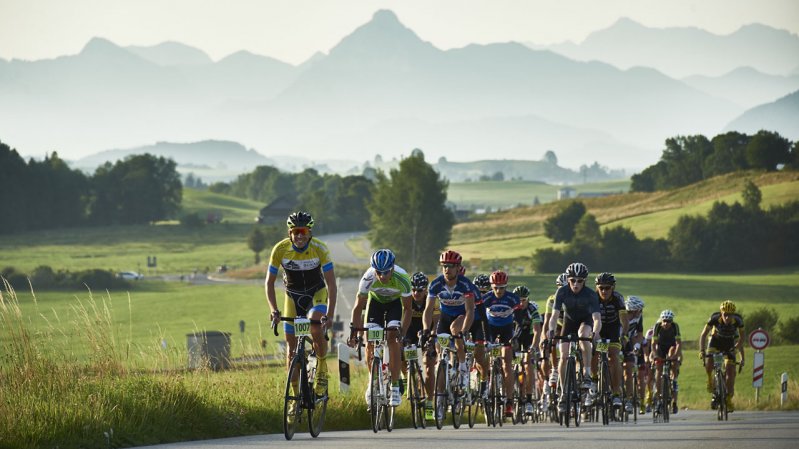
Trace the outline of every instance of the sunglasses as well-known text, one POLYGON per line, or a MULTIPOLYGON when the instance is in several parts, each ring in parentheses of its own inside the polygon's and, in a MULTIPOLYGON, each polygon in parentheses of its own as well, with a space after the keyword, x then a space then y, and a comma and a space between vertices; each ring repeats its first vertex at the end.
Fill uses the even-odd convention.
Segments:
POLYGON ((310 229, 302 227, 298 227, 296 228, 292 228, 290 231, 291 234, 298 235, 307 235, 310 233, 310 229))
POLYGON ((445 269, 450 269, 458 267, 460 265, 454 264, 445 264, 447 263, 440 265, 445 269))
POLYGON ((671 323, 674 321, 672 320, 662 320, 663 323, 671 323))
POLYGON ((583 278, 568 278, 569 283, 578 284, 583 284, 585 281, 585 279, 583 278))
POLYGON ((495 285, 491 287, 495 290, 506 289, 506 286, 504 285, 495 285))
POLYGON ((608 291, 612 289, 614 287, 610 286, 597 286, 598 290, 603 291, 608 291))
POLYGON ((421 288, 412 288, 412 291, 415 292, 422 292, 427 290, 427 288, 425 287, 421 288))
POLYGON ((376 271, 376 274, 379 276, 385 276, 391 273, 392 270, 390 268, 389 270, 381 271, 376 271))

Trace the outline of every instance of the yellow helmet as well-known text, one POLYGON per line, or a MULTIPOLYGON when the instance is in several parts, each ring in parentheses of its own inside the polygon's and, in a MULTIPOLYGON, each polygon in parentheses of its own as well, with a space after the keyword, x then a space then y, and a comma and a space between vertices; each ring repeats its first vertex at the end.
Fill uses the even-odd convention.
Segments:
POLYGON ((729 300, 725 300, 727 301, 722 302, 720 306, 720 311, 724 313, 735 313, 736 309, 736 307, 735 303, 729 300))

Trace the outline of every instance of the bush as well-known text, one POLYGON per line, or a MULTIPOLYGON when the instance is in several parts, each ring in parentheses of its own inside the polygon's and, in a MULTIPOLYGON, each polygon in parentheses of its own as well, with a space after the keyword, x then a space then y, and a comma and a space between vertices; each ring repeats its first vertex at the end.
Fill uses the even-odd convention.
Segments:
MULTIPOLYGON (((743 311, 739 311, 744 319, 745 328, 746 332, 760 328, 764 329, 772 335, 776 335, 778 320, 779 322, 779 316, 774 308, 760 308, 744 316, 743 311)), ((741 336, 744 338, 747 336, 741 336)))
POLYGON ((799 325, 799 316, 795 316, 784 320, 780 323, 779 330, 779 335, 784 341, 795 344, 799 344, 799 334, 796 330, 799 325))
POLYGON ((130 284, 125 280, 115 277, 113 273, 109 271, 96 269, 85 270, 75 274, 73 283, 75 287, 82 287, 87 286, 92 290, 99 290, 117 288, 117 287, 122 288, 130 287, 130 284))
POLYGON ((180 224, 188 228, 199 228, 203 226, 204 222, 197 213, 191 213, 185 214, 180 218, 180 224))
POLYGON ((40 266, 33 270, 31 277, 31 281, 35 288, 41 289, 42 288, 49 288, 54 286, 56 282, 56 276, 54 272, 51 267, 47 266, 40 266))

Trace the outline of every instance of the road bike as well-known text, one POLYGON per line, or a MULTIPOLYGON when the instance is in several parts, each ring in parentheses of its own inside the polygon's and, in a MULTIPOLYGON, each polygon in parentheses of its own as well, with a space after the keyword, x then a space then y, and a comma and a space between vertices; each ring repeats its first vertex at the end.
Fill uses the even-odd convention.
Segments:
POLYGON ((673 359, 667 357, 663 362, 662 373, 659 379, 656 379, 656 386, 657 392, 654 394, 652 410, 654 423, 662 422, 667 423, 669 422, 670 409, 673 396, 672 388, 671 367, 673 359))
MULTIPOLYGON (((298 424, 303 422, 303 410, 307 410, 307 418, 310 435, 315 438, 320 434, 323 426, 329 397, 326 390, 323 395, 318 395, 313 388, 313 383, 316 377, 318 360, 312 350, 310 354, 306 351, 305 344, 312 343, 310 336, 311 325, 321 325, 320 320, 313 320, 303 317, 280 317, 280 321, 289 321, 294 323, 294 334, 298 339, 296 352, 290 363, 285 387, 283 417, 283 429, 286 440, 292 440, 298 424)), ((272 326, 275 336, 279 335, 275 322, 272 326)), ((324 338, 328 338, 327 333, 324 338)))
MULTIPOLYGON (((726 352, 715 352, 705 355, 705 358, 713 358, 713 394, 710 408, 717 409, 717 420, 724 421, 728 420, 729 411, 727 405, 727 400, 728 394, 726 380, 727 376, 726 371, 725 356, 734 357, 734 354, 731 350, 726 352)), ((736 364, 731 357, 727 362, 736 364)))
POLYGON ((369 399, 368 406, 372 430, 376 433, 382 429, 392 432, 394 424, 395 407, 390 405, 390 397, 392 384, 389 366, 389 355, 386 343, 386 331, 398 331, 400 327, 390 326, 385 329, 374 323, 371 323, 362 328, 351 327, 352 332, 366 331, 366 342, 373 344, 373 355, 370 367, 368 390, 369 399))
POLYGON ((440 430, 443 426, 447 411, 451 410, 453 426, 456 430, 460 427, 464 410, 462 400, 464 393, 461 384, 457 355, 451 345, 459 337, 444 333, 440 333, 436 337, 441 350, 435 377, 434 416, 436 427, 440 430))
POLYGON ((407 395, 411 410, 412 420, 414 428, 426 428, 425 413, 426 394, 425 385, 425 381, 419 363, 419 352, 416 345, 411 344, 403 348, 403 355, 407 365, 407 395))
POLYGON ((513 366, 511 374, 513 378, 512 407, 512 423, 515 425, 520 423, 525 424, 528 419, 525 409, 526 400, 525 389, 527 378, 524 362, 526 362, 525 353, 516 351, 514 354, 512 361, 513 366))
POLYGON ((580 337, 571 334, 563 336, 557 336, 553 337, 553 343, 558 340, 569 343, 568 353, 566 366, 563 375, 563 382, 560 386, 559 396, 561 403, 565 405, 559 413, 559 423, 568 427, 573 419, 575 426, 579 426, 580 421, 582 387, 582 375, 583 371, 582 362, 582 354, 578 343, 581 341, 588 341, 592 343, 593 339, 588 337, 580 337))
POLYGON ((601 339, 596 342, 595 349, 599 356, 598 390, 594 405, 595 417, 597 422, 601 416, 603 425, 608 425, 611 417, 612 399, 611 383, 608 354, 610 339, 601 339))

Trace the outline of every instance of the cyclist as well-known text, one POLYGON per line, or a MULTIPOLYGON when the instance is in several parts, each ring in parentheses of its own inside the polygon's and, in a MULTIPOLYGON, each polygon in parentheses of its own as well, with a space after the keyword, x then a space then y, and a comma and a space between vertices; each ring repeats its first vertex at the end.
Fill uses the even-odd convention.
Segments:
POLYGON ((652 344, 652 339, 654 335, 654 327, 648 329, 643 341, 641 350, 644 355, 645 362, 644 362, 646 382, 646 395, 645 400, 646 408, 644 413, 648 413, 651 412, 652 398, 653 394, 655 377, 654 374, 654 361, 651 356, 652 354, 651 348, 652 344))
MULTIPOLYGON (((550 343, 546 336, 540 344, 540 350, 545 354, 549 353, 549 357, 543 358, 543 378, 547 379, 552 388, 556 387, 558 379, 558 357, 556 347, 550 347, 550 343)), ((543 326, 547 327, 553 311, 555 302, 556 295, 554 293, 547 298, 546 303, 545 312, 542 320, 543 326)), ((556 277, 556 290, 568 283, 566 273, 562 273, 556 277)), ((548 392, 549 389, 545 388, 543 396, 543 407, 547 408, 550 400, 548 392)), ((560 335, 563 323, 562 316, 558 318, 555 334, 560 335)))
POLYGON ((473 283, 479 292, 475 300, 475 312, 474 321, 470 329, 472 339, 475 344, 474 353, 476 366, 478 371, 479 383, 479 391, 481 397, 487 395, 486 380, 488 371, 489 373, 488 360, 485 355, 486 315, 486 308, 483 300, 490 290, 490 280, 488 275, 484 274, 479 274, 474 278, 473 283))
MULTIPOLYGON (((678 387, 677 379, 679 374, 679 366, 682 355, 681 346, 681 337, 678 324, 674 320, 674 314, 671 310, 667 309, 661 312, 659 321, 655 325, 652 340, 652 353, 651 357, 654 361, 656 367, 655 380, 660 379, 663 368, 663 363, 666 357, 673 361, 671 368, 671 375, 673 386, 672 413, 677 415, 678 411, 677 399, 678 387)), ((652 393, 658 389, 657 381, 652 393)))
MULTIPOLYGON (((610 340, 608 351, 612 395, 612 407, 622 407, 621 392, 622 370, 620 354, 622 342, 627 337, 628 321, 624 298, 619 292, 615 291, 616 280, 614 274, 607 272, 602 272, 595 279, 596 292, 599 298, 599 304, 602 322, 600 338, 610 340)), ((598 353, 593 356, 593 366, 596 367, 599 358, 598 353)), ((586 398, 587 406, 592 398, 586 398)))
MULTIPOLYGON (((569 265, 566 270, 568 284, 557 289, 554 307, 548 324, 550 338, 554 336, 561 310, 565 313, 560 335, 577 335, 584 338, 599 336, 602 326, 598 297, 593 290, 584 288, 585 281, 589 273, 587 267, 582 263, 576 262, 569 265)), ((595 392, 595 386, 591 379, 591 343, 585 341, 581 343, 584 372, 584 387, 595 392)), ((561 385, 564 385, 564 376, 569 350, 569 342, 562 342, 560 346, 560 355, 559 368, 561 385)), ((559 411, 564 412, 567 406, 562 397, 559 403, 559 411)))
POLYGON ((735 364, 736 360, 736 352, 740 353, 742 366, 744 362, 744 349, 742 336, 744 331, 744 325, 742 316, 736 312, 736 306, 734 302, 727 300, 720 304, 720 311, 712 314, 704 327, 700 337, 700 358, 704 361, 707 374, 707 391, 713 394, 713 371, 714 365, 712 357, 705 359, 706 347, 708 355, 718 352, 725 354, 727 360, 725 364, 726 370, 726 378, 727 392, 726 404, 728 412, 733 412, 732 398, 734 394, 734 389, 736 374, 735 364), (709 343, 705 346, 707 335, 710 334, 709 343))
MULTIPOLYGON (((412 314, 411 323, 406 334, 407 343, 420 346, 420 335, 423 330, 423 314, 427 304, 428 287, 429 283, 428 277, 423 272, 416 272, 411 277, 412 299, 411 305, 412 309, 412 314)), ((426 419, 433 420, 433 408, 431 398, 434 398, 434 387, 435 351, 425 351, 424 373, 426 397, 425 409, 426 419)), ((437 303, 433 311, 433 319, 436 320, 440 314, 437 303)))
MULTIPOLYGON (((390 399, 390 406, 400 406, 402 396, 400 388, 401 340, 406 333, 411 322, 412 306, 411 282, 404 270, 395 264, 395 255, 390 249, 378 249, 371 257, 370 268, 365 271, 359 284, 358 292, 351 316, 351 325, 356 328, 362 328, 362 312, 365 306, 367 326, 379 326, 385 328, 400 327, 399 335, 396 330, 386 330, 386 342, 389 353, 389 370, 391 374, 392 385, 390 399)), ((371 360, 373 353, 373 343, 367 346, 367 366, 371 366, 371 360)), ((351 347, 357 344, 355 337, 357 333, 352 333, 348 342, 351 347)), ((370 404, 370 388, 366 389, 366 403, 370 404)))
MULTIPOLYGON (((300 211, 289 214, 287 219, 288 237, 277 243, 272 250, 265 282, 266 295, 271 311, 272 325, 278 325, 282 313, 277 306, 275 283, 279 268, 283 268, 283 280, 285 288, 284 309, 286 317, 306 316, 311 319, 322 321, 321 325, 311 325, 312 345, 318 361, 315 390, 319 396, 327 393, 328 373, 326 360, 327 344, 324 338, 327 323, 332 321, 335 312, 337 289, 333 264, 327 246, 312 235, 314 220, 308 212, 300 211)), ((294 335, 294 327, 292 322, 284 322, 284 334, 288 346, 287 357, 287 368, 296 351, 297 339, 294 335)))
POLYGON ((645 361, 641 349, 645 342, 643 328, 643 310, 645 303, 640 297, 631 295, 625 300, 625 308, 627 312, 628 328, 626 336, 627 340, 623 348, 626 389, 627 395, 625 407, 628 412, 632 412, 633 376, 633 364, 637 359, 638 375, 638 382, 639 404, 643 404, 642 395, 645 390, 645 361))
POLYGON ((534 388, 539 389, 537 380, 538 372, 533 371, 533 358, 538 358, 538 353, 537 349, 541 333, 541 319, 537 303, 529 301, 530 290, 525 286, 520 284, 512 292, 519 298, 520 304, 514 315, 514 320, 516 324, 516 329, 514 335, 518 340, 519 349, 526 354, 524 361, 524 368, 526 375, 526 382, 522 387, 524 392, 526 392, 526 402, 525 411, 528 415, 533 413, 532 393, 534 388))
POLYGON ((494 271, 490 277, 492 291, 487 294, 484 300, 487 314, 487 326, 489 341, 494 342, 498 340, 503 345, 502 352, 503 380, 505 399, 505 415, 512 415, 512 406, 508 397, 513 390, 513 380, 512 367, 513 349, 510 344, 514 331, 514 315, 520 304, 518 296, 507 291, 508 275, 502 271, 494 271))
POLYGON ((460 373, 461 383, 465 386, 468 381, 468 368, 465 362, 465 348, 463 336, 470 329, 474 319, 475 307, 475 300, 479 293, 471 281, 464 276, 458 274, 462 261, 461 255, 455 251, 447 250, 440 254, 439 261, 443 272, 431 282, 428 294, 428 304, 424 311, 423 318, 424 331, 423 336, 424 340, 430 337, 432 331, 434 303, 438 302, 441 311, 435 333, 448 333, 456 337, 455 344, 460 373))

